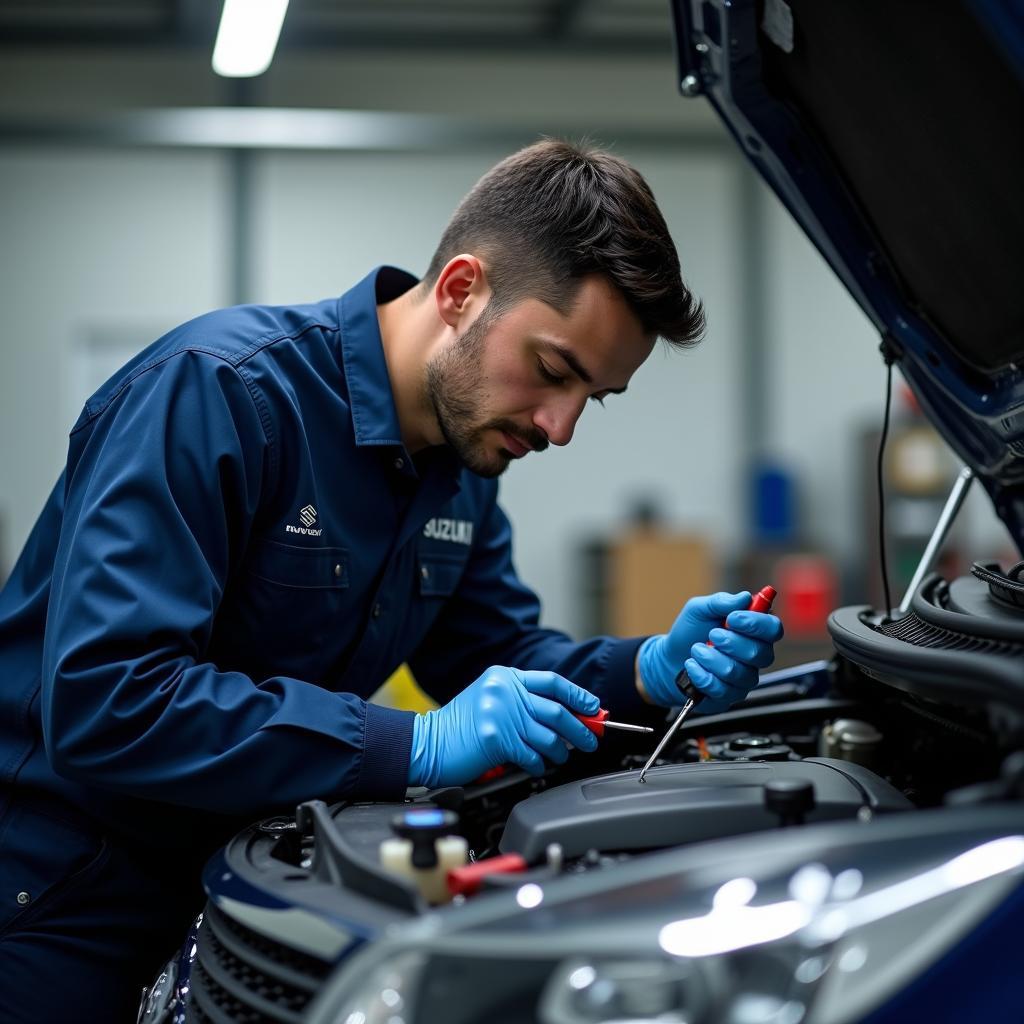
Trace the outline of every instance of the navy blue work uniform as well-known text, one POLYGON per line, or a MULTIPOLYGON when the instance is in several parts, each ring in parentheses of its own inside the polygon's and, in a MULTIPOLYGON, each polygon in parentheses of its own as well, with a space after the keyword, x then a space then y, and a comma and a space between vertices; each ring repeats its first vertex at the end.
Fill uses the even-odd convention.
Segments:
POLYGON ((639 640, 594 639, 580 644, 538 625, 539 602, 513 571, 509 523, 496 502, 497 484, 465 470, 447 446, 425 450, 413 460, 402 444, 375 309, 417 282, 394 268, 380 268, 339 299, 298 307, 240 307, 209 313, 173 330, 130 362, 89 400, 71 433, 67 464, 0 598, 0 1019, 18 1021, 87 1020, 129 1020, 144 985, 179 944, 202 901, 196 884, 201 861, 244 823, 310 798, 401 799, 407 783, 413 715, 365 701, 406 660, 423 688, 443 704, 492 664, 557 671, 592 690, 615 710, 640 711, 632 673, 639 640))

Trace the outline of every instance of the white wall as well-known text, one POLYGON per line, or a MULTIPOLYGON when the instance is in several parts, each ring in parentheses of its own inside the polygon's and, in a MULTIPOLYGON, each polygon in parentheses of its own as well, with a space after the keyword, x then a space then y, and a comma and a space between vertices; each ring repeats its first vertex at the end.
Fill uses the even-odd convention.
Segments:
MULTIPOLYGON (((581 538, 619 522, 638 491, 659 497, 676 525, 706 532, 724 557, 735 553, 744 527, 737 403, 742 400, 745 249, 739 189, 740 160, 703 102, 684 102, 675 92, 671 56, 662 60, 462 58, 388 58, 372 54, 282 62, 258 89, 260 102, 449 113, 483 118, 526 136, 563 127, 614 144, 617 125, 630 124, 662 136, 663 143, 640 148, 616 147, 648 176, 679 246, 685 274, 706 303, 710 329, 705 344, 692 353, 657 352, 637 375, 628 395, 587 411, 571 447, 529 458, 506 474, 502 495, 516 525, 519 571, 544 596, 546 621, 572 629, 576 624, 574 551, 581 538)), ((0 348, 0 563, 11 563, 63 462, 67 433, 87 390, 119 351, 145 344, 171 324, 229 300, 229 162, 219 151, 155 151, 11 146, 0 147, 0 296, 5 314, 0 348)), ((421 272, 448 214, 476 177, 506 151, 499 147, 396 154, 267 154, 255 160, 253 233, 254 295, 261 301, 308 301, 340 292, 378 262, 391 261, 421 272)), ((884 377, 873 330, 772 196, 765 191, 766 334, 772 353, 764 383, 771 410, 770 449, 800 473, 807 534, 846 560, 856 549, 853 433, 880 416, 884 377)), ((0 70, 0 111, 107 110, 119 104, 217 103, 224 93, 203 62, 184 64, 161 55, 53 62, 13 55, 0 70)))
POLYGON ((771 192, 764 188, 761 197, 768 213, 766 264, 771 358, 768 363, 771 422, 769 429, 773 453, 794 471, 801 484, 800 516, 807 539, 823 544, 845 560, 854 557, 861 535, 859 486, 863 482, 856 471, 855 433, 864 425, 881 422, 885 385, 885 365, 878 351, 879 338, 872 324, 851 299, 834 274, 771 192))
POLYGON ((225 172, 222 157, 213 153, 146 153, 138 151, 0 148, 0 307, 4 310, 0 350, 0 561, 10 566, 64 463, 67 433, 88 393, 84 371, 104 365, 104 352, 98 340, 108 330, 125 347, 134 332, 136 349, 170 326, 226 300, 225 172), (93 359, 83 358, 83 345, 92 349, 93 359))

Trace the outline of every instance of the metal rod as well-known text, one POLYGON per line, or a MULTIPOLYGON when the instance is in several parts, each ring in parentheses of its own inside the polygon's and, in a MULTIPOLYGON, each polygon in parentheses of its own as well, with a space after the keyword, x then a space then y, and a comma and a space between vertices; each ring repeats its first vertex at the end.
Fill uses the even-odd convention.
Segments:
POLYGON ((601 723, 604 727, 626 731, 642 733, 650 733, 654 731, 653 727, 644 726, 632 724, 622 723, 607 720, 601 723))
POLYGON ((973 470, 964 466, 959 473, 909 585, 897 610, 901 614, 905 614, 909 610, 912 599, 920 584, 930 570, 937 555, 964 502, 974 477, 973 470))
POLYGON ((676 719, 657 746, 649 759, 640 772, 638 780, 641 784, 645 782, 645 776, 647 772, 677 731, 688 714, 696 703, 691 697, 683 707, 676 719))

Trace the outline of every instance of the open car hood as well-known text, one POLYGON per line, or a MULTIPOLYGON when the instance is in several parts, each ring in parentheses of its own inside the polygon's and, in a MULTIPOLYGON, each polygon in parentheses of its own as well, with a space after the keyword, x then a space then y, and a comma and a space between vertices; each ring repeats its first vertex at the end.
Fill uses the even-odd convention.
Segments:
POLYGON ((758 172, 768 182, 874 324, 929 419, 985 486, 1019 550, 1024 552, 1024 13, 1002 0, 904 0, 861 0, 843 5, 810 0, 673 0, 679 74, 683 95, 705 95, 758 172))

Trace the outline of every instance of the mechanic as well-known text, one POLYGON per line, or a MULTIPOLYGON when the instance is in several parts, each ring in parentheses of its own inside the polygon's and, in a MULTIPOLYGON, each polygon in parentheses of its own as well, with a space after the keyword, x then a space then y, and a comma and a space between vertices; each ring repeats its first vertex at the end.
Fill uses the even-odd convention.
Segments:
POLYGON ((574 640, 539 625, 539 601, 514 573, 509 523, 497 503, 497 478, 513 459, 569 442, 585 405, 623 392, 660 337, 677 346, 693 345, 703 332, 703 308, 683 284, 675 248, 648 185, 634 169, 610 153, 548 139, 506 158, 481 179, 455 211, 423 279, 382 266, 339 298, 299 307, 239 307, 210 313, 178 327, 132 360, 89 399, 72 431, 66 465, 0 597, 0 985, 4 1021, 132 1020, 140 992, 179 945, 203 902, 198 877, 203 860, 244 824, 309 799, 401 800, 407 785, 466 784, 491 766, 511 762, 535 774, 598 741, 569 711, 594 713, 601 703, 624 717, 680 703, 675 677, 684 666, 713 713, 746 696, 783 632, 776 616, 746 612, 749 593, 692 598, 667 634, 648 638, 574 640), (365 699, 404 661, 441 708, 423 715, 378 706, 365 699))

